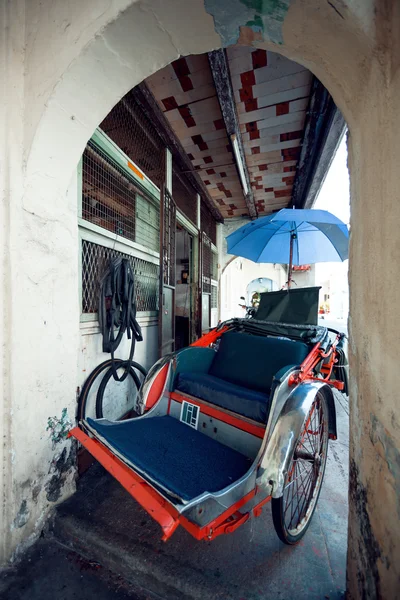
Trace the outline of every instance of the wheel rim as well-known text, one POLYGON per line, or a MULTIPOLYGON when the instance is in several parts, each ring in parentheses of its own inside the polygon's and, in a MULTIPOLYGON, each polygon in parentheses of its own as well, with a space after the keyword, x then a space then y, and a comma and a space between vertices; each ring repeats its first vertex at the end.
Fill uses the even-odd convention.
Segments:
POLYGON ((327 455, 328 435, 328 425, 325 400, 318 394, 307 416, 304 428, 297 441, 293 457, 287 474, 283 496, 283 516, 285 528, 290 535, 297 536, 306 528, 312 516, 319 493, 324 473, 327 455))

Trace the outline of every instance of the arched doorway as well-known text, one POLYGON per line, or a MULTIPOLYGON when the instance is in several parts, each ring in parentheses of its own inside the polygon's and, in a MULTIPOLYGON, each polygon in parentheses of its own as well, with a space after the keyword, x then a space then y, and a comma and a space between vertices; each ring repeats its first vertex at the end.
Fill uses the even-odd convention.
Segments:
MULTIPOLYGON (((94 17, 87 5, 65 19, 57 3, 52 25, 44 20, 28 37, 25 82, 22 70, 14 75, 21 86, 15 94, 32 111, 17 127, 15 155, 8 158, 14 178, 11 185, 7 238, 10 246, 29 248, 29 252, 10 254, 5 275, 15 297, 31 299, 21 320, 17 307, 7 309, 11 352, 32 368, 23 379, 12 368, 7 380, 6 414, 10 413, 22 398, 35 394, 45 401, 36 403, 31 430, 38 429, 60 402, 70 402, 75 383, 79 312, 75 289, 77 244, 76 207, 70 181, 88 138, 110 109, 132 87, 179 56, 205 52, 223 45, 243 43, 278 51, 311 69, 328 88, 350 125, 349 152, 352 198, 352 227, 350 281, 351 291, 350 314, 352 383, 351 502, 350 512, 349 585, 353 598, 361 588, 388 597, 399 577, 393 556, 399 551, 397 510, 399 429, 395 400, 397 396, 396 367, 397 334, 390 320, 396 320, 398 285, 391 266, 397 263, 399 250, 396 241, 399 206, 396 200, 396 161, 400 143, 395 134, 399 120, 396 100, 400 86, 390 25, 399 21, 397 4, 385 13, 382 2, 374 8, 347 1, 340 4, 313 2, 284 2, 263 8, 252 2, 233 2, 227 12, 210 2, 176 2, 117 3, 94 17), (44 278, 51 278, 53 293, 50 298, 38 284, 44 278), (49 57, 49 72, 42 76, 43 56, 49 57), (27 334, 37 342, 35 348, 25 342, 27 334)), ((11 453, 3 458, 6 474, 4 486, 10 505, 22 505, 21 484, 33 474, 40 481, 44 480, 41 464, 50 462, 52 452, 45 444, 37 446, 37 434, 25 431, 23 411, 3 428, 11 450, 23 443, 36 450, 37 461, 18 456, 11 465, 11 453)), ((32 532, 47 502, 43 499, 31 508, 29 531, 11 530, 12 512, 5 509, 6 535, 2 536, 5 554, 32 532)), ((27 13, 27 22, 38 15, 27 13)))

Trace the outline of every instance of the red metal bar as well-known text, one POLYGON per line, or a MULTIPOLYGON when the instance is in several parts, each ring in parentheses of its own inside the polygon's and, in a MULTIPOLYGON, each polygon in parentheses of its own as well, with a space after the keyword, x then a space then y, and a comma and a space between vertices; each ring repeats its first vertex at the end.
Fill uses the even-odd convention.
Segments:
POLYGON ((69 436, 75 437, 103 466, 137 501, 160 525, 164 534, 162 539, 165 541, 169 538, 179 525, 179 512, 138 475, 117 457, 105 446, 98 441, 85 434, 79 427, 75 427, 69 432, 69 436))
POLYGON ((224 333, 230 329, 226 326, 225 326, 219 330, 215 329, 212 330, 208 333, 204 335, 195 342, 191 344, 191 347, 207 347, 213 343, 224 333))
POLYGON ((265 498, 256 505, 253 507, 252 512, 255 517, 259 517, 261 515, 262 511, 262 507, 271 500, 271 496, 269 496, 265 498))
POLYGON ((332 381, 330 379, 334 366, 337 361, 336 350, 336 346, 339 340, 339 336, 337 336, 329 351, 325 353, 323 351, 320 343, 317 343, 303 362, 300 367, 300 372, 289 377, 289 385, 292 385, 307 381, 316 381, 326 383, 340 390, 344 390, 344 382, 332 381), (314 369, 324 358, 330 358, 329 361, 321 366, 321 371, 325 377, 322 378, 314 377, 314 369))
MULTIPOLYGON (((186 519, 182 514, 180 518, 181 523, 190 534, 198 540, 205 539, 205 538, 209 540, 224 532, 229 533, 229 531, 221 531, 221 533, 213 533, 221 527, 224 529, 227 524, 232 524, 232 516, 244 505, 256 495, 256 488, 252 490, 237 502, 231 506, 218 517, 204 527, 200 528, 186 519)), ((240 524, 243 524, 243 520, 240 524)))
POLYGON ((168 373, 169 367, 169 363, 166 363, 158 373, 147 395, 145 409, 148 410, 154 406, 159 400, 164 389, 166 380, 168 373))

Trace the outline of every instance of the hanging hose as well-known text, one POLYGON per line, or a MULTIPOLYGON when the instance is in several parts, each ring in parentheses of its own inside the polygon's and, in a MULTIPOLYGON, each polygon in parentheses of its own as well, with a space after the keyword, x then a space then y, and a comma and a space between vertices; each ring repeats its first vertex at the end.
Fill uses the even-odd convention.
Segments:
POLYGON ((133 359, 136 341, 143 341, 141 329, 136 319, 136 306, 134 292, 134 277, 129 260, 118 257, 111 260, 109 267, 102 279, 100 284, 99 303, 99 324, 103 339, 103 352, 111 353, 113 378, 117 381, 124 381, 129 373, 129 369, 133 359), (129 356, 124 373, 119 378, 115 364, 114 354, 124 335, 127 331, 127 337, 132 340, 129 356))
POLYGON ((80 394, 78 404, 78 421, 85 419, 88 399, 90 390, 98 377, 102 377, 96 396, 95 413, 97 418, 103 418, 103 401, 106 388, 111 376, 118 382, 122 382, 130 375, 138 392, 141 384, 137 371, 145 378, 147 371, 138 363, 133 361, 136 341, 143 341, 141 329, 136 319, 135 287, 134 276, 129 260, 118 257, 111 260, 109 266, 100 283, 99 302, 99 324, 103 339, 102 351, 111 354, 111 358, 100 364, 91 372, 84 385, 80 394), (131 342, 129 357, 125 360, 115 358, 115 353, 125 333, 131 342), (122 376, 117 375, 119 369, 123 369, 122 376))

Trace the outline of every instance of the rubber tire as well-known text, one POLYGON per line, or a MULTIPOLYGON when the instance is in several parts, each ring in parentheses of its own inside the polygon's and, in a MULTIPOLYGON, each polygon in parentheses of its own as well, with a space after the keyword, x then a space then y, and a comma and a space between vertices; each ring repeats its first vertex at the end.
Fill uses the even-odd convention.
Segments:
MULTIPOLYGON (((328 435, 326 450, 326 459, 323 468, 322 478, 312 512, 304 529, 296 536, 291 535, 287 530, 284 523, 284 505, 283 507, 284 498, 283 494, 280 498, 272 498, 271 505, 273 522, 275 530, 280 540, 287 545, 296 545, 303 538, 309 527, 317 505, 323 482, 326 467, 329 443, 329 434, 328 435)), ((324 410, 326 415, 328 430, 329 433, 329 412, 326 397, 322 394, 321 394, 324 404, 324 410)), ((293 450, 291 461, 293 460, 294 452, 293 450)))
MULTIPOLYGON (((91 388, 94 382, 101 373, 103 371, 111 368, 112 363, 112 359, 108 359, 96 367, 90 374, 85 382, 79 395, 77 415, 78 422, 84 420, 86 417, 86 403, 91 388)), ((140 364, 133 361, 132 364, 133 369, 137 369, 146 376, 147 372, 140 364)), ((119 359, 114 360, 116 368, 123 367, 126 363, 126 361, 119 359)))
MULTIPOLYGON (((109 368, 106 372, 103 377, 100 385, 97 392, 96 399, 96 408, 95 410, 97 419, 103 418, 103 400, 106 387, 109 381, 113 376, 113 369, 109 368)), ((133 379, 137 389, 139 391, 141 384, 139 378, 135 372, 135 368, 142 373, 145 377, 147 373, 144 368, 138 365, 138 367, 134 367, 129 370, 128 373, 133 379)))

